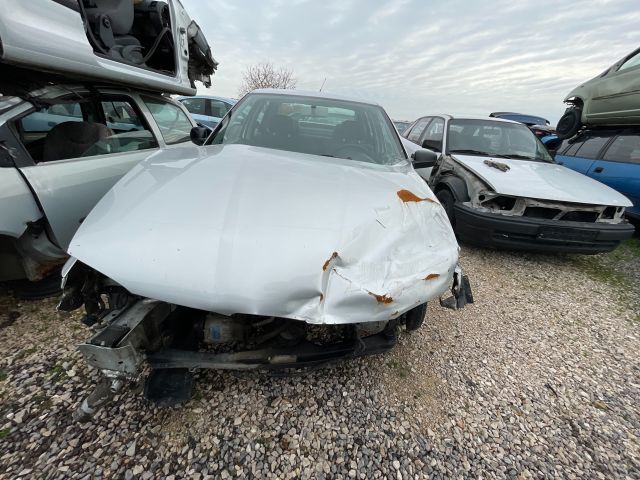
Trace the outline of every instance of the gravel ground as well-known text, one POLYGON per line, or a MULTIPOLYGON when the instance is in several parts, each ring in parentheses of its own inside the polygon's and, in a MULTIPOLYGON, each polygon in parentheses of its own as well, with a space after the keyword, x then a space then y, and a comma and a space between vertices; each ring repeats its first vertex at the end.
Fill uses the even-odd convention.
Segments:
POLYGON ((640 269, 637 239, 613 256, 586 257, 519 254, 463 248, 463 264, 472 281, 477 303, 455 313, 430 304, 426 325, 417 332, 403 334, 397 348, 389 354, 350 361, 298 377, 278 378, 255 373, 239 375, 211 371, 199 373, 195 398, 182 408, 162 409, 146 404, 139 392, 126 392, 88 424, 73 424, 71 414, 97 377, 83 362, 73 346, 87 336, 76 315, 55 314, 53 301, 19 302, 0 292, 0 478, 282 478, 640 478, 640 310, 634 276, 640 269))

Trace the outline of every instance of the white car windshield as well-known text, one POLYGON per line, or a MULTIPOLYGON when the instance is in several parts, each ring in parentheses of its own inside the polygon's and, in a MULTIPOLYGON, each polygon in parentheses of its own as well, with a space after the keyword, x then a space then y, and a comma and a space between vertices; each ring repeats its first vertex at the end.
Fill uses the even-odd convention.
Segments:
POLYGON ((447 141, 446 153, 451 154, 467 154, 516 159, 554 162, 545 147, 526 126, 520 124, 487 120, 465 119, 454 119, 449 122, 447 133, 447 141))
POLYGON ((391 123, 382 108, 369 104, 308 96, 260 93, 247 95, 230 113, 209 140, 209 144, 243 144, 281 150, 381 164, 395 164, 407 158, 391 123))

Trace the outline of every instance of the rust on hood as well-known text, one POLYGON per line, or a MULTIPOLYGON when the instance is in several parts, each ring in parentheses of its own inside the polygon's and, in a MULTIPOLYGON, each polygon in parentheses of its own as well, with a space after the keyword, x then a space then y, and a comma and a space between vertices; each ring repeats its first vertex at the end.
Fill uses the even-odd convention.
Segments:
POLYGON ((387 295, 382 295, 376 294, 372 292, 368 292, 368 294, 374 297, 378 303, 389 304, 393 302, 393 298, 387 295))
POLYGON ((326 270, 331 262, 333 260, 338 257, 338 253, 334 251, 331 256, 327 259, 322 268, 323 271, 327 271, 326 270))
POLYGON ((415 203, 426 201, 432 203, 437 203, 432 199, 427 197, 425 198, 421 198, 416 195, 410 191, 405 189, 402 189, 397 192, 398 197, 405 203, 412 202, 417 202, 415 203))
POLYGON ((440 274, 434 273, 430 273, 432 274, 429 274, 423 279, 428 281, 430 280, 433 280, 439 278, 440 274))

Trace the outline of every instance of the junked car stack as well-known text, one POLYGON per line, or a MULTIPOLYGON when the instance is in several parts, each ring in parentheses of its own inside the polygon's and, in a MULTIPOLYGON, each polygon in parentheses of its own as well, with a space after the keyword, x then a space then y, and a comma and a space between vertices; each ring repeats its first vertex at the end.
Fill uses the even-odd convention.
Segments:
POLYGON ((38 296, 59 288, 60 268, 67 258, 66 250, 76 229, 104 193, 135 164, 160 150, 190 141, 190 131, 194 124, 184 106, 161 94, 168 93, 194 94, 196 80, 210 84, 210 78, 217 66, 206 40, 178 1, 143 2, 90 0, 62 2, 38 0, 31 2, 0 0, 0 11, 12 13, 0 15, 0 55, 2 74, 0 80, 0 203, 0 256, 3 265, 0 281, 27 280, 34 283, 22 282, 13 286, 24 296, 38 296), (42 24, 49 24, 49 17, 57 21, 48 36, 41 34, 42 24))

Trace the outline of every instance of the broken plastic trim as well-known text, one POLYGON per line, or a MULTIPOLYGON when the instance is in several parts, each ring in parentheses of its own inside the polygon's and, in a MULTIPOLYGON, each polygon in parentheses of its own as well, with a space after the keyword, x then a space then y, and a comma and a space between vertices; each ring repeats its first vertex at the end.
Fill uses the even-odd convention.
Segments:
POLYGON ((454 278, 451 290, 452 296, 444 300, 440 299, 440 305, 443 307, 455 310, 463 308, 466 304, 470 304, 474 303, 474 300, 468 276, 464 275, 460 266, 457 265, 454 272, 454 278))

